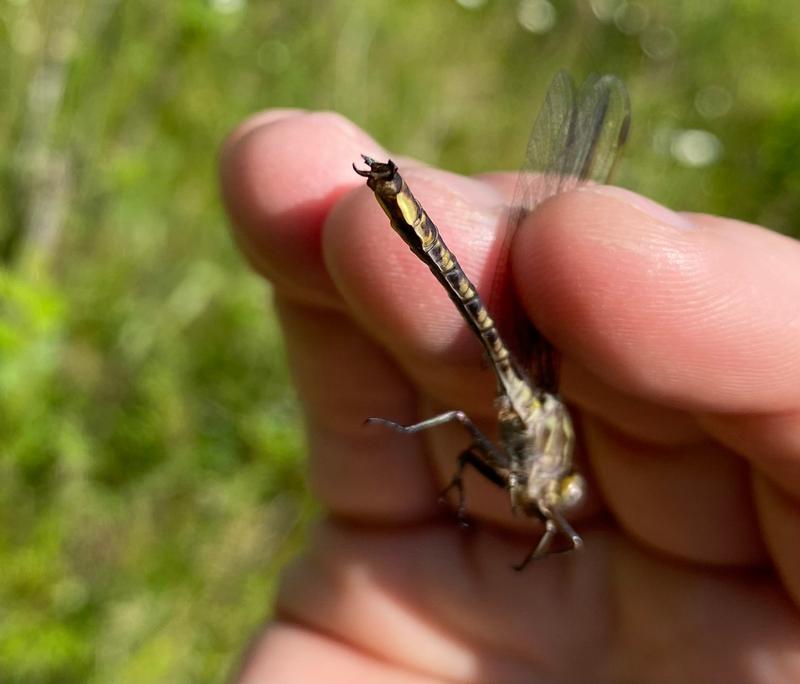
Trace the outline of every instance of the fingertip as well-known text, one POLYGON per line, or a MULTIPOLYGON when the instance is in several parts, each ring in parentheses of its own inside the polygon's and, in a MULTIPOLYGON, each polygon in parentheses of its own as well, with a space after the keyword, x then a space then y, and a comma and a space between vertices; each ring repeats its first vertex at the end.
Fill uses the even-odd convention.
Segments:
POLYGON ((317 288, 327 281, 321 256, 320 235, 325 218, 339 197, 360 183, 351 166, 363 151, 381 155, 377 145, 369 136, 342 116, 329 112, 308 113, 295 110, 277 110, 258 115, 244 123, 230 135, 224 146, 220 163, 222 194, 233 224, 234 233, 240 246, 253 265, 280 287, 297 285, 317 288))
POLYGON ((219 155, 219 177, 223 200, 229 212, 237 224, 246 222, 253 211, 251 191, 247 184, 256 170, 254 168, 252 151, 257 148, 256 142, 267 128, 278 121, 301 116, 305 110, 284 108, 266 110, 252 115, 237 125, 221 143, 219 155))
POLYGON ((230 135, 224 146, 221 163, 223 189, 230 208, 247 224, 264 222, 310 200, 324 196, 339 185, 354 186, 359 182, 352 171, 352 163, 363 152, 378 147, 373 140, 341 115, 330 112, 300 112, 296 110, 280 110, 263 113, 245 122, 230 135))
POLYGON ((303 114, 306 110, 295 108, 273 108, 271 109, 262 111, 252 115, 236 125, 223 141, 221 148, 220 157, 224 158, 232 153, 234 149, 241 139, 254 130, 291 116, 297 116, 303 114))

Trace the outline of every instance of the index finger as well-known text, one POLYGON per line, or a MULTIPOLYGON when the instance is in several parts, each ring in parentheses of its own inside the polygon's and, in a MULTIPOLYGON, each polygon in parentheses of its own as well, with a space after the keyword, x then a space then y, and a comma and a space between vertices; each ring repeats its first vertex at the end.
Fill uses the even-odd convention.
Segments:
MULTIPOLYGON (((435 289, 435 282, 419 275, 419 265, 398 240, 394 240, 375 201, 351 166, 361 153, 382 154, 377 145, 353 125, 335 114, 292 114, 244 128, 243 135, 234 135, 222 158, 222 185, 237 240, 256 269, 273 283, 294 379, 307 418, 312 486, 325 505, 341 515, 380 519, 425 518, 437 512, 436 489, 422 443, 362 427, 365 418, 375 415, 399 418, 417 413, 421 399, 417 387, 386 352, 388 330, 395 328, 394 342, 401 340, 406 359, 427 348, 429 366, 448 342, 464 333, 459 319, 444 295, 424 305, 425 316, 409 319, 407 307, 392 305, 402 299, 407 304, 408 290, 418 286, 420 294, 435 289), (366 295, 377 308, 375 315, 352 303, 366 295), (388 268, 396 269, 394 278, 375 277, 379 250, 385 266, 379 274, 386 277, 388 268)), ((451 188, 455 179, 437 171, 423 171, 448 190, 445 201, 459 207, 457 222, 474 226, 473 236, 491 234, 494 222, 475 209, 474 193, 451 188)), ((480 372, 480 356, 463 337, 464 358, 480 372)), ((478 396, 484 384, 461 379, 478 396)), ((488 203, 500 206, 493 191, 488 191, 488 203)))

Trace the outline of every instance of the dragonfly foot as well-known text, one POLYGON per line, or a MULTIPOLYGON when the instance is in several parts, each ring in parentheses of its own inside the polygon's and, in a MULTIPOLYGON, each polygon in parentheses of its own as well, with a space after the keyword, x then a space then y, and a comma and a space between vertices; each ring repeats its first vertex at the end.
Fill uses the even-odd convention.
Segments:
POLYGON ((407 427, 400 424, 390 420, 376 417, 370 417, 364 420, 364 425, 381 425, 398 432, 405 432, 407 427))
POLYGON ((448 500, 447 495, 452 489, 456 489, 458 493, 458 505, 456 509, 456 513, 460 524, 464 527, 469 527, 466 512, 466 504, 463 485, 463 481, 459 472, 441 492, 438 499, 440 504, 447 504, 448 500))

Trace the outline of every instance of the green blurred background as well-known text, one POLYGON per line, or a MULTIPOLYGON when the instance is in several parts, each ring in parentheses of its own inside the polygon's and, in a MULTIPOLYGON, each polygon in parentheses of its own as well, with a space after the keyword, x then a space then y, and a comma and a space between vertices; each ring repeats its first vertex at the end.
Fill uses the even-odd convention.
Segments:
POLYGON ((215 166, 220 141, 241 118, 275 105, 338 110, 364 127, 389 148, 464 173, 519 167, 530 123, 555 70, 616 72, 629 84, 634 129, 616 181, 673 207, 731 215, 797 235, 800 204, 800 100, 797 87, 800 35, 794 0, 674 2, 504 0, 374 1, 118 0, 0 0, 0 110, 2 222, 0 226, 0 682, 220 682, 234 670, 242 648, 268 614, 280 567, 297 549, 314 510, 303 485, 303 438, 266 287, 243 266, 232 245, 218 197, 215 166))

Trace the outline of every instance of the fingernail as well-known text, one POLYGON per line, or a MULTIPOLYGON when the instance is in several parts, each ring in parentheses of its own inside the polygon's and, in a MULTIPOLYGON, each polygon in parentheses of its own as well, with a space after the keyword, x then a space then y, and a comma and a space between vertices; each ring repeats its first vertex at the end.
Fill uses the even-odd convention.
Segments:
POLYGON ((591 192, 609 197, 622 202, 631 207, 646 214, 655 219, 660 223, 680 229, 690 229, 694 228, 693 224, 680 214, 669 209, 641 195, 620 187, 604 185, 584 186, 579 190, 591 192))

